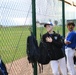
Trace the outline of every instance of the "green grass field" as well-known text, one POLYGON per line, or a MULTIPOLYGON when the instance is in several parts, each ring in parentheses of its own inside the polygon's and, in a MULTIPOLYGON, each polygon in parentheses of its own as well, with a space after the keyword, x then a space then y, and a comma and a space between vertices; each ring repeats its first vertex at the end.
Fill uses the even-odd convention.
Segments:
MULTIPOLYGON (((16 27, 2 27, 0 28, 1 32, 0 31, 1 39, 0 43, 1 41, 0 46, 0 53, 1 57, 5 63, 12 62, 14 60, 16 60, 26 56, 26 47, 27 43, 25 42, 27 42, 27 38, 30 34, 29 28, 31 28, 29 26, 25 27, 20 27, 22 26, 18 27, 20 26, 16 27)), ((45 29, 46 28, 44 28, 40 27, 42 28, 37 28, 37 39, 39 44, 40 38, 40 34, 44 34, 46 32, 45 29)), ((55 26, 54 29, 55 31, 60 33, 61 35, 62 33, 62 26, 55 26)), ((67 33, 67 28, 66 31, 67 33)))
POLYGON ((2 27, 1 30, 1 43, 0 54, 2 58, 4 61, 5 62, 7 63, 20 58, 26 56, 26 40, 28 35, 30 35, 30 33, 28 29, 28 27, 2 27))

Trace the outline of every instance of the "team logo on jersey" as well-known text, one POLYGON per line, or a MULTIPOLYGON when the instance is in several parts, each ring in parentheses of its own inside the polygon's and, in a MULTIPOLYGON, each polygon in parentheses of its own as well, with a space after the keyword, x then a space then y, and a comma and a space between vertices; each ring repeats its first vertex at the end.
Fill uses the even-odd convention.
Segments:
POLYGON ((55 36, 54 39, 57 40, 57 36, 55 36))

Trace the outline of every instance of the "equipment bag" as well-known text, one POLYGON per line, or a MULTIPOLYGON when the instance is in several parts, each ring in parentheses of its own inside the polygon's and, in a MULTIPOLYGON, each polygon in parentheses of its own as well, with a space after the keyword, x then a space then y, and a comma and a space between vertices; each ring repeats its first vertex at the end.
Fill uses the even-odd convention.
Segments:
POLYGON ((43 65, 46 65, 50 62, 51 58, 50 53, 49 55, 49 50, 47 46, 47 43, 46 43, 42 41, 41 40, 39 47, 39 57, 38 61, 39 69, 39 73, 42 73, 43 71, 43 65))
POLYGON ((32 64, 38 61, 39 55, 39 50, 37 41, 34 35, 32 33, 31 35, 27 37, 27 54, 29 63, 33 63, 32 64))
POLYGON ((28 59, 29 63, 32 63, 32 66, 34 66, 34 64, 35 62, 38 62, 38 64, 41 64, 41 66, 39 65, 41 68, 40 69, 44 67, 42 65, 45 65, 48 64, 50 62, 50 55, 49 55, 49 50, 47 49, 48 47, 47 47, 47 44, 43 42, 41 40, 40 45, 38 46, 38 44, 37 41, 35 37, 32 33, 30 36, 27 37, 27 50, 26 51, 27 51, 27 59, 28 59), (41 66, 42 66, 42 67, 41 66))
POLYGON ((47 43, 43 42, 44 41, 41 41, 39 47, 39 58, 38 63, 43 64, 41 65, 45 65, 49 63, 51 59, 51 55, 50 57, 48 46, 47 48, 47 43))

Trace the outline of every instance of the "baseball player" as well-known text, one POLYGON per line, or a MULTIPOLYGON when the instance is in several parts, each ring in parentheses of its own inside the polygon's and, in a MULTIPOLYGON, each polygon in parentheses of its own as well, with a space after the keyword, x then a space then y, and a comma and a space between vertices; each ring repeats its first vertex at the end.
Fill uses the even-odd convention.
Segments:
POLYGON ((50 50, 51 59, 50 63, 52 70, 53 75, 60 75, 58 68, 59 65, 60 67, 60 68, 62 75, 67 75, 67 71, 66 66, 65 57, 62 50, 61 49, 63 45, 60 40, 60 34, 54 35, 55 33, 53 31, 53 24, 51 23, 47 23, 43 26, 46 28, 47 31, 48 32, 43 35, 43 41, 47 43, 50 50))
POLYGON ((67 67, 70 74, 71 75, 76 75, 75 68, 74 67, 74 63, 73 59, 75 51, 76 45, 76 32, 74 31, 75 25, 73 22, 69 22, 67 25, 67 27, 69 31, 69 32, 66 37, 65 40, 65 44, 66 44, 65 48, 65 52, 67 59, 67 67))

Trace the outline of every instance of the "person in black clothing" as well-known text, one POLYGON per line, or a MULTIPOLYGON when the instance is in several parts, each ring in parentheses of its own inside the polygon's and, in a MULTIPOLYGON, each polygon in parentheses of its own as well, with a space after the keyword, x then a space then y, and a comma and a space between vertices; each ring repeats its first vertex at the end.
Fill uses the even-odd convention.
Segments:
POLYGON ((68 75, 67 72, 66 63, 65 59, 65 55, 64 55, 62 50, 60 49, 64 46, 63 45, 61 38, 61 35, 57 33, 56 34, 53 30, 53 24, 51 23, 47 23, 45 24, 44 25, 45 29, 46 27, 47 32, 48 33, 46 33, 42 36, 42 40, 46 43, 48 44, 48 48, 50 49, 50 53, 51 59, 50 63, 52 70, 53 75, 61 75, 59 73, 58 66, 60 66, 60 68, 62 75, 68 75))

